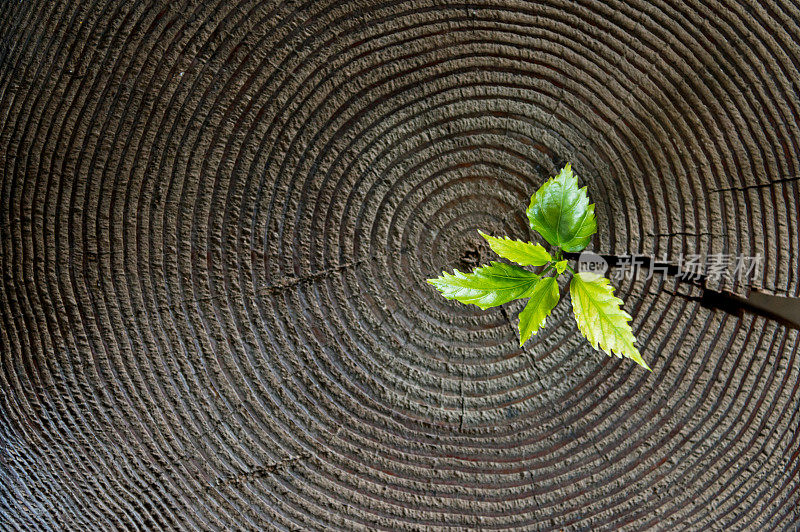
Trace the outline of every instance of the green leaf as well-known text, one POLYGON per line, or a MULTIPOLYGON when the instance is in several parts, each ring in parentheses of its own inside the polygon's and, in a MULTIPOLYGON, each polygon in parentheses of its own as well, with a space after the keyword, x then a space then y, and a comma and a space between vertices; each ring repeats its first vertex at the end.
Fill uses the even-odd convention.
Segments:
POLYGON ((516 299, 528 297, 527 293, 534 288, 541 277, 520 267, 499 262, 492 262, 490 266, 479 267, 470 274, 466 274, 455 270, 453 275, 443 272, 442 276, 434 279, 428 279, 429 283, 435 286, 446 299, 455 299, 466 304, 474 304, 484 309, 500 305, 516 299))
POLYGON ((562 274, 565 270, 567 266, 568 261, 566 260, 563 260, 556 262, 554 266, 556 270, 559 275, 562 274))
POLYGON ((566 252, 577 252, 583 250, 588 244, 592 235, 597 231, 597 225, 594 210, 594 204, 590 205, 586 187, 578 188, 577 178, 572 171, 571 166, 568 162, 558 175, 549 179, 532 196, 530 205, 526 211, 531 227, 541 235, 552 245, 561 247, 566 252))
POLYGON ((530 298, 524 309, 519 313, 519 323, 520 345, 521 346, 544 325, 546 318, 551 312, 559 300, 559 294, 558 285, 555 277, 547 277, 540 280, 530 293, 530 298))
POLYGON ((620 308, 624 301, 613 295, 613 288, 607 278, 591 272, 582 272, 574 275, 570 284, 570 291, 575 317, 580 331, 595 349, 601 349, 610 355, 612 353, 619 357, 626 356, 645 368, 650 370, 634 345, 636 341, 629 323, 631 316, 620 308))
POLYGON ((479 231, 482 237, 487 240, 492 250, 500 256, 524 266, 526 265, 535 266, 541 266, 552 260, 551 256, 544 247, 538 244, 511 239, 507 237, 502 238, 498 238, 491 236, 479 231))

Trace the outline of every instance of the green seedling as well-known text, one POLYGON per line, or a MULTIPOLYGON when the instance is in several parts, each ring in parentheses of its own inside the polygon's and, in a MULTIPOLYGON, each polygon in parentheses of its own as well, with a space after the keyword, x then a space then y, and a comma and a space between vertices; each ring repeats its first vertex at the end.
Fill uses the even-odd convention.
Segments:
POLYGON ((614 290, 607 278, 594 272, 576 272, 564 257, 564 252, 579 252, 586 248, 597 228, 594 205, 589 203, 586 187, 580 188, 569 163, 556 176, 549 179, 534 193, 526 213, 532 229, 540 235, 555 249, 551 252, 541 245, 505 237, 499 238, 480 232, 495 253, 518 265, 496 262, 477 268, 471 273, 463 273, 456 270, 451 274, 444 271, 440 277, 428 280, 445 298, 475 305, 484 310, 519 299, 528 299, 527 303, 519 315, 519 340, 522 347, 542 326, 560 299, 558 277, 564 274, 571 275, 570 295, 578 329, 594 348, 619 357, 627 357, 646 369, 650 370, 635 345, 636 341, 629 323, 633 318, 621 308, 623 301, 614 296, 614 290), (536 274, 523 266, 540 268, 536 274))

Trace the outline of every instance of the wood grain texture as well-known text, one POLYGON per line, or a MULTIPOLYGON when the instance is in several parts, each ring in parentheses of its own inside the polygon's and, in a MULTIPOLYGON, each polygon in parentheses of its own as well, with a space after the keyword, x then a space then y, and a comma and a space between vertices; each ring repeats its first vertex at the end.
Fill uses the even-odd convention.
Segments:
MULTIPOLYGON (((484 312, 442 299, 424 279, 491 258, 478 232, 532 238, 523 210, 536 187, 569 160, 597 204, 599 230, 593 249, 610 254, 642 253, 675 259, 682 253, 763 255, 765 269, 757 287, 798 297, 800 193, 800 4, 788 1, 611 0, 371 1, 0 0, 0 528, 7 530, 501 530, 794 530, 800 524, 800 370, 797 332, 756 316, 733 317, 674 294, 674 281, 660 277, 617 283, 651 373, 593 351, 578 335, 568 302, 558 304, 545 329, 520 349, 516 329, 517 303, 484 312)), ((725 286, 744 293, 748 284, 725 286)))

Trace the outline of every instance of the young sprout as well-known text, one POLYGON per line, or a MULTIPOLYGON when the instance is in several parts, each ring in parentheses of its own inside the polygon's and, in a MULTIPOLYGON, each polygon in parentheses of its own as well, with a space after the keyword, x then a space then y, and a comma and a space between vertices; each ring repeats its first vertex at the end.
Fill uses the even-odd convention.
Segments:
POLYGON ((633 318, 621 308, 623 301, 614 295, 614 290, 608 279, 594 272, 576 272, 563 257, 563 252, 578 252, 584 250, 597 229, 594 205, 589 203, 586 187, 579 188, 577 179, 568 162, 559 174, 547 180, 533 195, 526 213, 532 229, 541 235, 555 250, 551 253, 541 245, 505 237, 499 238, 480 232, 493 251, 500 256, 519 265, 496 262, 478 268, 471 273, 463 273, 456 270, 451 274, 443 272, 441 277, 427 280, 447 299, 454 299, 466 304, 474 304, 485 310, 518 299, 528 299, 527 303, 519 315, 519 340, 521 346, 544 325, 547 317, 560 299, 557 278, 566 272, 571 275, 570 292, 573 310, 579 330, 594 348, 619 357, 627 357, 646 369, 650 369, 635 346, 636 341, 629 323, 633 318), (540 273, 534 273, 521 266, 543 267, 540 273))

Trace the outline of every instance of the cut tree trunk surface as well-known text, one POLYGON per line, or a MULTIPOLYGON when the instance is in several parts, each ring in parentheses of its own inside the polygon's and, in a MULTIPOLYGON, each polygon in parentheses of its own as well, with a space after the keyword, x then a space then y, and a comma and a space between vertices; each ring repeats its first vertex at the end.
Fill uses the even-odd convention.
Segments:
POLYGON ((642 254, 676 262, 682 254, 762 256, 758 279, 720 280, 706 287, 721 293, 799 296, 800 194, 800 7, 790 2, 515 0, 462 3, 427 0, 376 2, 5 0, 0 7, 0 528, 11 530, 209 530, 792 529, 800 524, 800 367, 797 331, 764 315, 720 311, 670 276, 614 282, 629 311, 643 356, 654 372, 595 351, 578 335, 568 300, 559 305, 543 330, 522 349, 516 340, 517 303, 485 311, 442 299, 424 279, 493 260, 476 230, 533 239, 524 212, 532 192, 569 160, 597 205, 599 231, 592 248, 611 255, 642 254))

